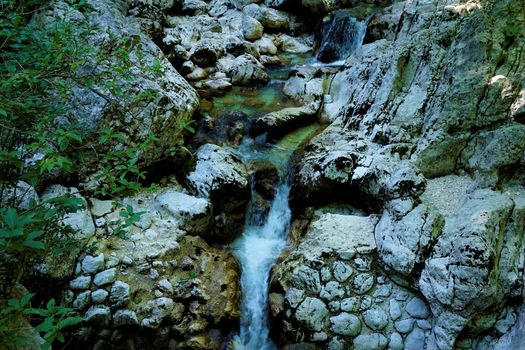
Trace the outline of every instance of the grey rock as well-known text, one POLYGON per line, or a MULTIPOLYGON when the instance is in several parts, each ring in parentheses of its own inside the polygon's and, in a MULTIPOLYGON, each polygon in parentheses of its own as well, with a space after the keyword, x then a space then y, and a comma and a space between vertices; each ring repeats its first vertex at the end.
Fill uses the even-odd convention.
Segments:
POLYGON ((430 330, 432 328, 431 323, 427 320, 421 319, 416 321, 418 327, 424 330, 430 330))
POLYGON ((117 308, 121 307, 129 300, 130 296, 130 287, 127 283, 120 281, 116 281, 111 288, 110 295, 109 299, 113 307, 117 308))
POLYGON ((153 204, 156 209, 163 214, 175 220, 180 228, 192 234, 202 234, 208 231, 212 222, 213 212, 211 203, 206 198, 199 198, 179 192, 174 189, 168 189, 156 196, 153 204))
POLYGON ((352 285, 354 289, 357 294, 363 294, 371 290, 374 285, 374 276, 370 274, 366 273, 361 273, 357 275, 356 275, 352 281, 352 285))
POLYGON ((114 201, 110 200, 101 200, 93 198, 90 199, 91 205, 91 213, 96 217, 101 217, 112 212, 114 208, 114 201))
POLYGON ((350 297, 352 298, 347 298, 342 300, 341 303, 341 309, 342 311, 353 312, 358 310, 359 308, 360 303, 359 299, 355 297, 350 297))
POLYGON ((160 290, 166 293, 171 294, 173 293, 173 287, 171 283, 166 279, 163 279, 159 281, 157 285, 160 290))
POLYGON ((269 79, 269 77, 265 70, 263 65, 253 56, 249 54, 244 54, 237 57, 233 60, 226 73, 231 80, 234 85, 248 85, 260 83, 266 83, 269 79))
POLYGON ((405 342, 405 349, 408 350, 419 350, 424 348, 425 346, 425 331, 422 330, 416 327, 407 336, 405 342))
POLYGON ((426 318, 430 316, 430 311, 428 307, 424 301, 419 298, 415 297, 408 302, 405 308, 408 314, 415 318, 425 319, 426 318))
POLYGON ((311 335, 310 340, 314 342, 322 342, 327 340, 328 338, 328 334, 324 332, 316 332, 311 335))
POLYGON ((74 290, 84 290, 89 288, 91 283, 91 276, 80 276, 69 282, 69 284, 70 288, 74 290))
POLYGON ((324 299, 328 300, 332 300, 336 298, 340 298, 344 296, 345 292, 344 287, 339 284, 338 282, 334 281, 330 281, 323 286, 320 292, 319 296, 324 299))
POLYGON ((339 337, 335 337, 333 338, 332 338, 328 344, 327 350, 344 350, 345 348, 346 343, 341 339, 339 337))
POLYGON ((314 103, 300 107, 289 107, 278 111, 272 112, 257 118, 252 125, 250 131, 251 134, 256 135, 267 133, 270 138, 277 138, 295 129, 315 122, 317 118, 316 114, 319 104, 314 103))
POLYGON ((117 310, 113 316, 113 323, 116 327, 129 326, 134 326, 139 324, 137 316, 135 312, 130 310, 120 309, 121 310, 117 310))
POLYGON ((403 340, 402 336, 398 333, 392 333, 390 337, 390 340, 388 345, 391 350, 402 350, 404 349, 403 344, 403 340))
POLYGON ((322 330, 324 326, 326 318, 329 312, 324 302, 316 298, 308 297, 298 306, 295 316, 296 319, 304 324, 307 328, 318 332, 322 330))
POLYGON ((353 271, 352 267, 342 262, 338 261, 334 263, 333 268, 333 273, 336 280, 340 282, 344 282, 352 275, 353 271))
POLYGON ((379 308, 373 308, 368 310, 363 313, 363 319, 365 324, 373 330, 380 330, 386 327, 389 321, 387 313, 383 310, 379 308))
POLYGON ((308 291, 314 292, 315 293, 319 293, 321 289, 320 277, 318 271, 312 269, 306 266, 301 266, 294 269, 290 280, 295 287, 308 291))
POLYGON ((285 299, 292 308, 296 308, 304 299, 306 293, 302 290, 294 288, 289 288, 286 292, 285 299))
POLYGON ((73 302, 73 307, 77 309, 82 309, 86 308, 89 304, 90 303, 90 299, 91 291, 85 291, 78 294, 78 295, 73 302))
POLYGON ((116 277, 116 270, 115 268, 111 268, 98 273, 94 276, 94 280, 93 281, 96 286, 101 286, 109 284, 114 282, 116 277))
POLYGON ((150 317, 144 318, 141 323, 142 327, 153 329, 158 328, 164 319, 168 316, 174 305, 173 299, 163 297, 153 300, 149 301, 148 305, 151 309, 151 313, 150 317))
POLYGON ((104 258, 104 254, 101 253, 95 257, 91 256, 87 256, 83 259, 81 264, 83 272, 90 274, 93 274, 104 268, 104 264, 105 260, 104 258))
POLYGON ((95 304, 101 304, 105 302, 109 294, 106 290, 102 289, 99 289, 92 292, 91 295, 92 302, 95 304))
POLYGON ((327 267, 323 267, 320 272, 321 280, 323 282, 327 282, 331 280, 332 279, 332 275, 330 269, 327 267))
POLYGON ((354 350, 378 350, 385 349, 388 343, 388 339, 383 335, 379 333, 371 333, 373 334, 361 335, 358 336, 353 340, 354 350))
POLYGON ((16 185, 6 186, 2 191, 0 198, 0 207, 4 208, 5 207, 14 206, 24 210, 30 209, 32 207, 32 203, 38 204, 40 200, 38 195, 35 189, 27 183, 23 181, 18 181, 16 185))
POLYGON ((394 321, 400 318, 402 314, 401 306, 400 306, 399 302, 394 299, 391 299, 389 302, 389 310, 390 316, 394 321))
POLYGON ((405 319, 395 322, 395 329, 401 333, 405 334, 410 332, 413 328, 414 324, 415 321, 412 319, 405 319))
POLYGON ((263 27, 261 23, 257 20, 249 16, 243 16, 242 24, 243 34, 245 39, 248 40, 253 41, 261 38, 263 34, 263 27))
POLYGON ((89 308, 86 312, 84 316, 86 320, 86 322, 94 326, 99 327, 106 327, 110 325, 111 319, 111 313, 109 307, 102 305, 96 305, 89 308))
POLYGON ((330 330, 335 333, 340 335, 351 336, 356 336, 360 333, 361 329, 361 320, 356 316, 344 312, 336 316, 330 318, 331 326, 330 330))

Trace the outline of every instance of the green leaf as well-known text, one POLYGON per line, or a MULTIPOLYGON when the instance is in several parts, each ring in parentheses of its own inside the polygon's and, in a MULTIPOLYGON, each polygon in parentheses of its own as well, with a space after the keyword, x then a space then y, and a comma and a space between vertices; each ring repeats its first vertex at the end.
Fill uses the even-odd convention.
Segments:
POLYGON ((37 241, 30 241, 27 240, 23 242, 24 247, 25 246, 36 250, 43 250, 47 247, 46 246, 43 242, 37 241))

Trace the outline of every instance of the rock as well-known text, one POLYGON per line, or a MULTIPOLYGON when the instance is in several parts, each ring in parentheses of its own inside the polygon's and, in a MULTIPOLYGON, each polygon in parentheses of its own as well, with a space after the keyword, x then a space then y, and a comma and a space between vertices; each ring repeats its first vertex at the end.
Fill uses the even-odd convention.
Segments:
POLYGON ((91 276, 80 276, 69 282, 69 287, 74 290, 82 290, 89 289, 91 282, 91 276))
POLYGON ((296 107, 290 107, 274 112, 269 113, 256 119, 252 125, 250 133, 254 135, 259 135, 266 132, 270 138, 277 138, 295 129, 315 122, 317 109, 315 105, 308 105, 310 106, 296 107))
POLYGON ((111 319, 111 313, 109 307, 102 305, 96 305, 89 308, 86 312, 84 316, 86 322, 94 326, 99 327, 106 327, 110 325, 111 319))
POLYGON ((366 325, 373 330, 380 330, 384 328, 388 323, 388 316, 384 310, 377 308, 373 308, 368 310, 363 313, 363 319, 366 325))
POLYGON ((405 309, 409 315, 415 318, 417 318, 424 319, 429 317, 430 316, 430 312, 428 307, 424 301, 419 298, 412 298, 408 303, 405 308, 405 309))
POLYGON ((167 189, 156 196, 153 205, 158 211, 174 219, 180 228, 191 234, 197 235, 206 233, 210 228, 211 223, 212 225, 213 212, 211 203, 206 198, 199 198, 182 193, 174 189, 167 189))
POLYGON ((383 335, 379 333, 373 333, 365 335, 360 335, 355 338, 353 342, 354 348, 356 350, 376 350, 385 349, 388 343, 387 338, 383 335))
POLYGON ((390 316, 394 321, 400 318, 402 314, 401 306, 400 306, 399 302, 393 299, 392 298, 389 302, 389 310, 390 316))
POLYGON ((296 311, 295 318, 300 322, 304 323, 305 327, 314 331, 320 331, 324 326, 325 320, 329 312, 324 303, 320 300, 315 298, 307 297, 299 306, 296 311))
MULTIPOLYGON (((83 131, 83 136, 88 138, 99 133, 104 126, 125 134, 124 144, 140 144, 153 134, 160 140, 155 144, 155 149, 141 149, 138 155, 142 164, 150 164, 160 159, 164 159, 172 145, 181 142, 183 135, 178 131, 179 127, 175 121, 184 122, 190 120, 198 106, 198 99, 195 91, 176 71, 153 41, 142 33, 138 22, 134 18, 125 16, 125 10, 108 0, 89 0, 89 5, 93 10, 89 16, 85 16, 73 5, 63 2, 57 2, 34 16, 32 20, 40 29, 53 31, 58 20, 73 21, 82 28, 95 28, 85 43, 94 47, 94 54, 106 55, 108 45, 115 47, 122 45, 130 38, 135 38, 137 44, 130 48, 129 64, 133 67, 151 66, 158 61, 163 72, 160 76, 143 69, 130 69, 130 79, 117 78, 116 73, 107 79, 116 78, 125 98, 117 98, 119 103, 107 103, 106 97, 94 92, 104 90, 103 86, 87 87, 78 85, 72 86, 72 95, 67 102, 66 114, 60 122, 65 127, 74 126, 83 131), (145 100, 145 91, 151 92, 145 100), (141 103, 136 102, 140 96, 141 103)), ((108 67, 117 64, 117 55, 110 53, 106 59, 93 67, 79 68, 79 75, 89 71, 91 75, 103 72, 115 72, 108 67)), ((160 18, 159 14, 153 14, 153 18, 160 18)))
POLYGON ((207 67, 213 65, 220 58, 225 54, 225 49, 222 43, 217 40, 213 39, 202 39, 194 44, 189 52, 191 60, 196 64, 202 67, 207 67))
POLYGON ((509 234, 515 235, 515 227, 505 225, 512 215, 524 216, 520 204, 513 215, 514 202, 506 195, 487 189, 475 191, 465 196, 455 212, 447 218, 443 232, 433 250, 432 255, 427 261, 419 282, 420 289, 427 300, 435 317, 431 338, 440 348, 454 343, 458 333, 473 315, 487 308, 506 294, 502 289, 494 288, 496 285, 507 284, 505 273, 497 275, 493 273, 494 266, 491 262, 498 257, 496 246, 503 227, 509 230, 509 234), (452 263, 455 269, 449 270, 452 263))
POLYGON ((414 330, 407 335, 405 343, 405 349, 408 350, 418 350, 424 348, 425 344, 425 332, 422 330, 418 328, 414 328, 414 330))
POLYGON ((361 330, 361 322, 358 317, 347 313, 342 313, 338 315, 330 318, 331 326, 331 331, 337 334, 347 336, 351 336, 353 337, 358 335, 361 330))
POLYGON ((394 350, 403 350, 404 348, 403 340, 402 336, 398 333, 392 333, 390 337, 390 340, 388 344, 389 349, 394 350))
POLYGON ((306 53, 312 51, 312 48, 303 42, 298 39, 288 35, 284 34, 280 34, 280 35, 276 37, 275 41, 274 41, 276 45, 280 50, 285 52, 297 54, 301 54, 306 53))
POLYGON ((173 307, 174 303, 172 299, 163 297, 152 300, 147 303, 151 309, 151 313, 149 317, 142 319, 141 326, 146 328, 155 329, 159 327, 162 322, 168 315, 173 307))
POLYGON ((254 43, 259 53, 259 54, 264 55, 266 54, 273 55, 277 54, 277 48, 273 42, 269 37, 264 36, 258 40, 257 39, 254 43))
POLYGON ((234 85, 248 85, 260 83, 266 83, 269 79, 264 67, 256 58, 249 54, 243 54, 234 59, 229 66, 226 73, 231 80, 234 85))
POLYGON ((182 13, 186 15, 193 16, 201 14, 203 14, 207 11, 208 7, 207 3, 201 0, 184 0, 183 2, 182 9, 182 13))
POLYGON ((410 332, 413 328, 414 324, 414 320, 412 319, 405 319, 403 320, 397 321, 395 324, 395 329, 401 333, 405 334, 410 332))
POLYGON ((291 281, 296 287, 316 293, 318 293, 321 291, 321 287, 320 280, 318 272, 306 266, 302 266, 295 268, 291 277, 291 281))
POLYGON ((525 89, 521 89, 519 96, 512 105, 510 109, 510 111, 512 118, 516 121, 521 123, 525 122, 525 89))
POLYGON ((91 205, 91 213, 96 217, 101 217, 112 212, 114 208, 114 201, 108 200, 100 200, 93 198, 90 199, 91 205))
POLYGON ((191 81, 195 81, 204 79, 208 77, 208 73, 203 69, 199 67, 195 67, 195 69, 190 73, 185 76, 186 79, 191 81))
POLYGON ((116 270, 115 268, 111 268, 98 273, 94 276, 94 278, 93 283, 97 286, 101 286, 109 284, 114 282, 116 277, 116 270))
POLYGON ((199 196, 210 199, 213 205, 228 211, 232 211, 245 205, 249 196, 248 181, 248 174, 245 167, 239 158, 230 152, 218 146, 211 144, 206 144, 198 149, 195 169, 187 175, 187 179, 191 187, 199 196))
POLYGON ((29 209, 40 202, 39 197, 34 188, 25 182, 23 181, 18 181, 15 185, 9 186, 5 186, 1 193, 0 200, 0 207, 5 208, 9 207, 13 207, 25 210, 29 209))
POLYGON ((374 278, 371 274, 365 273, 360 273, 355 276, 352 282, 352 285, 354 289, 357 294, 363 294, 371 290, 374 285, 374 278))
POLYGON ((278 293, 270 293, 269 296, 269 301, 270 311, 273 317, 275 317, 280 314, 283 310, 284 302, 285 300, 283 295, 278 293))
POLYGON ((139 324, 137 316, 135 312, 130 310, 120 309, 121 310, 117 310, 113 316, 113 323, 115 327, 130 326, 134 326, 139 324))
POLYGON ((353 271, 352 267, 342 262, 336 261, 333 266, 334 276, 336 280, 340 282, 344 282, 352 275, 353 271))
POLYGON ((173 287, 171 283, 166 279, 163 279, 159 281, 157 285, 160 290, 166 293, 171 294, 173 293, 173 287))
POLYGON ((120 308, 126 304, 130 297, 130 286, 126 283, 121 281, 117 281, 112 285, 109 299, 113 308, 120 308))
POLYGON ((285 12, 263 6, 260 6, 256 4, 250 4, 243 8, 243 13, 248 16, 252 17, 259 21, 264 27, 280 31, 288 30, 293 23, 290 16, 285 12))
POLYGON ((95 304, 101 304, 105 302, 109 294, 106 290, 102 289, 99 289, 92 292, 91 295, 92 302, 95 304))
POLYGON ((385 210, 381 219, 376 227, 375 232, 376 241, 381 259, 386 267, 394 271, 407 277, 411 277, 415 266, 422 263, 427 255, 434 241, 435 237, 439 236, 442 228, 442 217, 430 211, 425 205, 421 204, 406 214, 396 215, 385 210))
POLYGON ((261 23, 255 19, 249 16, 243 16, 242 24, 243 34, 245 39, 247 40, 254 41, 258 39, 261 39, 263 34, 263 27, 261 23))
POLYGON ((73 302, 72 304, 73 308, 78 309, 83 309, 87 307, 90 303, 90 301, 91 291, 85 291, 81 293, 80 293, 73 302))
POLYGON ((296 308, 304 299, 304 295, 305 295, 304 291, 299 289, 293 288, 291 288, 286 291, 285 299, 292 308, 296 308))
POLYGON ((87 255, 82 261, 81 265, 82 267, 82 271, 89 274, 93 274, 103 269, 105 265, 104 264, 104 253, 103 255, 102 253, 95 257, 87 255))
POLYGON ((338 282, 334 281, 330 281, 323 286, 319 295, 322 299, 330 300, 343 297, 345 293, 344 287, 341 286, 338 282))

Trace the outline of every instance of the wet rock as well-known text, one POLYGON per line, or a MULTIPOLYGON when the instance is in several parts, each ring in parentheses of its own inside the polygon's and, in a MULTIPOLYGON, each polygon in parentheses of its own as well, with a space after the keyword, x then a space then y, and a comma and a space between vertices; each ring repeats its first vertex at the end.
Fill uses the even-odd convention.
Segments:
POLYGON ((303 290, 297 289, 295 288, 291 288, 287 290, 285 297, 286 300, 290 306, 290 307, 295 308, 304 300, 304 296, 305 294, 303 290))
POLYGON ((258 50, 261 55, 269 54, 270 55, 275 55, 277 52, 277 48, 273 42, 269 37, 264 36, 258 40, 257 39, 254 43, 258 50))
POLYGON ((303 54, 312 51, 312 48, 302 41, 294 37, 285 34, 281 34, 277 36, 274 42, 278 48, 282 51, 290 53, 299 54, 303 54))
POLYGON ((271 138, 276 138, 285 134, 297 128, 313 123, 317 118, 316 114, 317 110, 316 105, 312 103, 312 105, 300 107, 290 107, 274 112, 269 113, 256 119, 252 125, 250 133, 254 135, 259 135, 265 133, 271 138))
POLYGON ((72 304, 74 309, 83 309, 87 307, 90 303, 90 301, 91 291, 85 291, 81 293, 80 293, 73 302, 72 304))
POLYGON ((266 83, 269 79, 264 67, 256 58, 249 54, 244 54, 233 59, 225 73, 232 79, 231 80, 234 85, 248 85, 260 83, 266 83))
POLYGON ((319 274, 318 272, 306 266, 301 266, 294 269, 293 274, 291 277, 291 282, 299 288, 317 293, 319 293, 321 289, 319 274))
POLYGON ((261 38, 263 34, 263 27, 261 23, 254 18, 253 18, 249 16, 243 16, 242 25, 244 38, 247 40, 254 41, 261 38))
POLYGON ((207 67, 212 65, 220 58, 225 54, 225 49, 223 44, 214 39, 203 39, 194 44, 190 52, 189 52, 191 60, 196 64, 202 67, 207 67))
POLYGON ((199 67, 195 67, 195 69, 190 73, 185 76, 186 79, 191 81, 202 80, 208 77, 208 73, 203 69, 199 67))
POLYGON ((388 347, 392 350, 403 350, 403 340, 402 336, 398 333, 392 333, 389 340, 388 347))

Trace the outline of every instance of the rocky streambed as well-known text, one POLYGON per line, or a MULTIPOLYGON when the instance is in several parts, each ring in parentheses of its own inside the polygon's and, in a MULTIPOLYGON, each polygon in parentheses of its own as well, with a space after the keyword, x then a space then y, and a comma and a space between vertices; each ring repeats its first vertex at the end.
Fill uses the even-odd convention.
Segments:
MULTIPOLYGON (((135 57, 160 62, 164 73, 159 77, 138 74, 122 88, 131 95, 152 88, 157 99, 131 106, 139 117, 121 121, 99 98, 78 86, 78 100, 71 103, 72 117, 91 116, 86 122, 94 130, 107 124, 120 129, 133 141, 143 140, 150 131, 160 135, 159 149, 142 155, 146 164, 163 176, 156 186, 119 201, 143 214, 123 238, 112 231, 121 209, 111 200, 86 198, 90 208, 67 216, 62 224, 74 227, 79 247, 59 261, 48 255, 32 263, 22 283, 60 297, 62 303, 78 310, 87 320, 70 333, 68 347, 103 349, 328 349, 333 350, 396 349, 522 349, 525 206, 525 60, 525 3, 508 0, 434 0, 385 3, 378 1, 247 1, 237 0, 135 1, 86 0, 94 10, 87 19, 101 28, 93 43, 107 46, 106 32, 122 37, 133 35, 143 44, 133 48, 135 57), (182 142, 180 135, 173 135, 173 123, 193 117, 199 119, 189 150, 192 156, 174 163, 159 163, 171 145, 182 142)), ((57 2, 55 8, 34 17, 46 24, 58 18, 79 20, 85 16, 64 2, 57 2)), ((81 196, 76 188, 55 184, 42 191, 25 191, 38 202, 64 192, 81 196)), ((88 177, 78 185, 84 192, 96 185, 88 177)))

